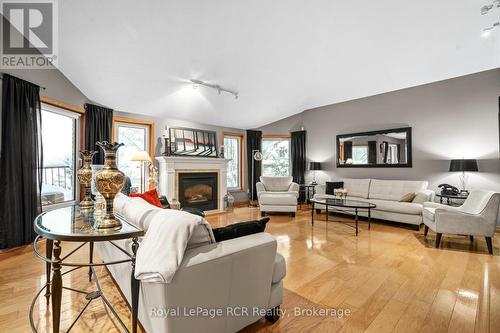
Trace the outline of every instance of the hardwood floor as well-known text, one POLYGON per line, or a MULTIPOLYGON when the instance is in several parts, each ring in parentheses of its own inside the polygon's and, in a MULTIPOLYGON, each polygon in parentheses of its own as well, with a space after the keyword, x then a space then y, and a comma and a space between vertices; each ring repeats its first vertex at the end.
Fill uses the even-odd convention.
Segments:
MULTIPOLYGON (((262 320, 246 328, 242 332, 500 332, 500 277, 499 236, 493 240, 494 256, 488 255, 485 240, 477 236, 471 244, 469 237, 444 235, 439 249, 434 248, 435 233, 430 232, 425 239, 423 233, 396 225, 373 223, 369 232, 365 221, 360 223, 360 234, 356 237, 353 230, 339 223, 331 222, 326 226, 324 213, 316 218, 313 228, 310 223, 310 210, 301 210, 294 219, 285 215, 272 215, 266 230, 278 239, 278 251, 286 258, 288 272, 284 281, 285 291, 283 308, 286 314, 273 325, 262 320), (312 314, 312 309, 343 310, 343 316, 320 316, 312 314), (295 316, 297 309, 305 315, 295 316)), ((28 317, 29 305, 36 290, 45 283, 44 264, 33 256, 33 249, 29 246, 0 254, 0 332, 30 332, 28 317)), ((79 332, 120 332, 110 313, 105 309, 101 300, 93 301, 72 331, 79 332)), ((105 268, 98 268, 97 272, 103 282, 103 289, 128 326, 130 312, 105 268)), ((63 291, 62 328, 66 329, 86 302, 82 295, 63 291)), ((207 218, 214 227, 257 218, 258 209, 238 208, 232 213, 213 215, 207 218)), ((50 310, 46 311, 45 297, 41 297, 35 307, 35 322, 40 333, 50 331, 50 310)), ((83 268, 64 276, 63 283, 74 288, 93 289, 83 268)), ((63 256, 77 245, 63 242, 63 256)), ((86 260, 88 247, 75 253, 78 258, 86 260)), ((350 220, 337 216, 333 220, 350 220)), ((42 242, 40 250, 45 250, 42 242)))

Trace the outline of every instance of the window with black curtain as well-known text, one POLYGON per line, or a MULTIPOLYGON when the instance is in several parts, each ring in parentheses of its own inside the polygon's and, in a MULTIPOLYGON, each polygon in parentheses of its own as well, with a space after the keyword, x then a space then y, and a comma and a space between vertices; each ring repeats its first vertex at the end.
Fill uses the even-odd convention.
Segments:
POLYGON ((0 163, 0 193, 4 194, 0 202, 0 248, 3 249, 15 247, 31 243, 35 237, 35 233, 33 229, 33 221, 41 210, 41 173, 43 161, 41 131, 41 106, 39 93, 40 87, 31 83, 3 73, 2 83, 1 132, 0 163))

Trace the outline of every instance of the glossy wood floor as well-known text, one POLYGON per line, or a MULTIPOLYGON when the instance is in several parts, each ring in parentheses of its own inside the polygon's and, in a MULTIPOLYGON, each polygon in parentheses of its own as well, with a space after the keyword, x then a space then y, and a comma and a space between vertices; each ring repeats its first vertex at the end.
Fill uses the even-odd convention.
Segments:
MULTIPOLYGON (((293 219, 285 215, 272 215, 267 230, 278 239, 278 251, 286 257, 288 271, 284 282, 285 292, 283 308, 287 312, 274 326, 263 320, 245 328, 244 332, 488 332, 500 332, 500 279, 499 234, 494 241, 494 256, 488 255, 484 239, 475 239, 472 244, 467 237, 444 235, 440 249, 433 249, 435 235, 431 231, 426 239, 417 231, 394 225, 373 223, 369 232, 365 222, 360 223, 361 233, 355 237, 353 230, 339 223, 331 222, 326 225, 324 213, 316 218, 314 228, 310 225, 310 210, 303 210, 293 219), (313 315, 312 309, 344 310, 352 313, 341 317, 313 315), (295 315, 295 309, 303 310, 304 315, 295 315)), ((31 300, 36 291, 45 281, 44 264, 35 258, 31 246, 0 254, 0 332, 29 332, 28 312, 31 300)), ((119 332, 118 326, 100 300, 93 301, 72 331, 77 332, 119 332)), ((96 270, 102 279, 104 290, 128 326, 130 312, 105 269, 96 270)), ((63 291, 62 327, 67 328, 86 302, 82 295, 63 291)), ((235 222, 258 218, 258 209, 240 208, 231 213, 211 216, 207 219, 214 226, 221 226, 235 222)), ((35 307, 35 322, 40 332, 50 332, 50 313, 42 296, 35 307)), ((62 282, 67 286, 83 289, 93 289, 84 270, 69 273, 62 282)), ((62 242, 63 254, 68 252, 77 245, 62 242)), ((85 260, 88 249, 80 249, 75 258, 85 260)), ((350 220, 336 216, 332 220, 350 220)), ((42 251, 45 244, 39 244, 42 251)))

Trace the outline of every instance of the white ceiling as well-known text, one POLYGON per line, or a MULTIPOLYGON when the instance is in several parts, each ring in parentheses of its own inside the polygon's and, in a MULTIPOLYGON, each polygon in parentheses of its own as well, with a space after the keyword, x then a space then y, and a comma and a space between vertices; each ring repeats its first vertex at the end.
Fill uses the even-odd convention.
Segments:
POLYGON ((395 0, 359 1, 329 0, 242 0, 148 0, 65 0, 59 1, 60 47, 59 68, 90 99, 118 110, 155 116, 192 120, 209 124, 241 128, 253 128, 313 108, 500 67, 500 28, 488 38, 481 38, 481 30, 500 17, 500 9, 486 16, 480 16, 480 9, 486 0, 430 0, 408 1, 395 0), (239 99, 202 87, 194 90, 188 81, 193 78, 219 85, 239 92, 239 99))

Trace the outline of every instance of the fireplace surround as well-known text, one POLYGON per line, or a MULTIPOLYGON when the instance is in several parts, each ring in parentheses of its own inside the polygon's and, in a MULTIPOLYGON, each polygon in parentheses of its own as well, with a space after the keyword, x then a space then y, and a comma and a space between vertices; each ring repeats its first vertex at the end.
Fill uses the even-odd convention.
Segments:
MULTIPOLYGON (((216 184, 216 192, 212 191, 212 197, 215 198, 216 205, 211 206, 211 208, 200 208, 208 212, 214 212, 223 211, 224 203, 224 196, 227 192, 227 187, 226 183, 227 177, 227 164, 230 159, 218 158, 190 157, 171 156, 162 156, 156 158, 159 169, 159 174, 158 191, 160 195, 165 195, 170 201, 175 198, 181 203, 181 207, 199 207, 194 204, 202 204, 199 200, 203 200, 204 189, 194 188, 189 191, 198 190, 202 193, 195 193, 195 198, 188 200, 192 202, 186 203, 181 201, 185 200, 185 194, 181 198, 179 177, 184 174, 211 174, 215 173, 217 175, 216 184)), ((202 183, 198 185, 208 185, 202 183)))

